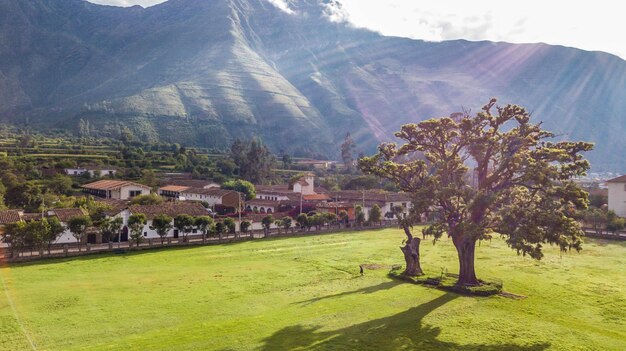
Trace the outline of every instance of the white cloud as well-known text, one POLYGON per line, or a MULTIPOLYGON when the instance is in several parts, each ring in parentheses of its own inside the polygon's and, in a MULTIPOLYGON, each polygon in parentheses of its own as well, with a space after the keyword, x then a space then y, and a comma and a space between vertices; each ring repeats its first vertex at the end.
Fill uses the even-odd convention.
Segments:
MULTIPOLYGON (((626 23, 623 19, 621 2, 612 0, 577 1, 555 0, 528 0, 522 1, 478 0, 324 0, 325 14, 334 22, 348 21, 359 27, 369 28, 385 34, 434 41, 458 39, 504 41, 515 43, 534 43, 539 42, 576 47, 581 49, 606 51, 626 58, 626 41, 622 38, 626 30, 626 23)), ((145 7, 164 2, 164 0, 90 0, 90 2, 121 6, 141 5, 145 7)), ((289 2, 298 0, 265 0, 287 13, 294 14, 289 2)))
POLYGON ((626 58, 626 42, 622 37, 626 30, 626 22, 622 18, 621 3, 610 0, 596 0, 592 2, 552 0, 527 0, 523 2, 516 2, 496 0, 449 0, 427 1, 403 0, 339 0, 350 16, 350 21, 357 26, 373 29, 387 35, 401 36, 434 41, 457 39, 502 41, 517 43, 534 43, 538 42, 577 47, 582 49, 606 51, 626 58))
POLYGON ((293 14, 295 13, 289 6, 288 2, 285 0, 268 0, 270 3, 284 12, 289 14, 293 14))

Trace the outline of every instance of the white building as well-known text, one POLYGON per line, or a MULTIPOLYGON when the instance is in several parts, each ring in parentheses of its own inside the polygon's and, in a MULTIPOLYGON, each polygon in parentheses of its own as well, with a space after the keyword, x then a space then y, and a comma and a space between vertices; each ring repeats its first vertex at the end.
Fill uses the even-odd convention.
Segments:
MULTIPOLYGON (((143 229, 143 235, 144 239, 156 239, 160 238, 157 232, 151 228, 154 217, 158 215, 164 214, 174 219, 177 215, 185 214, 196 217, 199 216, 209 216, 208 210, 198 203, 192 202, 167 202, 159 205, 144 205, 130 206, 122 211, 114 217, 121 217, 123 220, 122 241, 127 241, 130 235, 130 231, 128 227, 128 223, 129 217, 133 214, 145 214, 148 220, 143 229)), ((176 238, 183 235, 178 229, 172 228, 165 237, 176 238)), ((196 227, 189 235, 195 235, 201 233, 196 227)), ((174 225, 173 219, 171 224, 174 225)))
POLYGON ((296 182, 293 186, 293 192, 300 193, 304 195, 308 195, 315 194, 314 185, 314 174, 309 173, 305 175, 296 182))
POLYGON ((82 186, 83 191, 92 195, 107 199, 127 200, 140 195, 147 195, 151 193, 151 188, 145 185, 129 181, 119 180, 102 180, 87 184, 82 186))
MULTIPOLYGON (((47 211, 47 216, 50 217, 56 216, 64 227, 65 227, 65 231, 60 235, 54 243, 57 244, 65 244, 76 243, 77 241, 67 226, 69 220, 75 217, 85 216, 87 214, 83 209, 79 208, 70 208, 66 209, 55 209, 47 211)), ((86 236, 85 240, 89 241, 86 236)))
POLYGON ((64 170, 66 174, 72 176, 81 176, 87 172, 91 178, 96 177, 109 177, 114 176, 118 171, 114 169, 106 169, 84 168, 68 168, 64 170))
POLYGON ((236 191, 216 188, 189 188, 180 192, 180 200, 199 201, 208 203, 209 206, 213 207, 217 205, 233 208, 238 208, 241 201, 245 201, 245 196, 236 191))
POLYGON ((608 189, 608 208, 616 213, 619 217, 626 217, 626 175, 621 176, 607 181, 608 189))

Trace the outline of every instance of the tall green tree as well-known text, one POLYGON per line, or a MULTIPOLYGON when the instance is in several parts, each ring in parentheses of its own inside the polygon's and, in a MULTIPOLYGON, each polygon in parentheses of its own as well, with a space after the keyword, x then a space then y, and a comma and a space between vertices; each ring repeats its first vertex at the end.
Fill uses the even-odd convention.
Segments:
POLYGON ((172 221, 173 219, 169 216, 165 214, 159 214, 152 219, 152 224, 149 229, 156 231, 159 236, 161 240, 161 243, 163 246, 165 238, 169 232, 173 228, 172 221))
POLYGON ((271 225, 274 223, 274 219, 273 215, 268 215, 263 218, 262 218, 261 222, 264 230, 264 236, 266 237, 268 236, 271 229, 271 225))
POLYGON ((109 242, 114 240, 117 235, 119 242, 119 237, 121 233, 121 230, 123 226, 123 219, 120 217, 105 217, 99 220, 98 227, 104 241, 109 242))
POLYGON ((192 216, 185 214, 179 214, 174 219, 174 227, 179 230, 182 234, 183 241, 186 242, 188 234, 192 232, 194 225, 195 220, 192 216))
POLYGON ((48 227, 48 232, 46 233, 45 240, 47 244, 48 252, 49 254, 51 246, 59 237, 66 229, 64 225, 61 222, 58 217, 47 217, 48 227))
POLYGON ((356 146, 349 132, 345 135, 344 141, 341 145, 341 157, 344 165, 344 169, 349 173, 353 170, 354 158, 354 154, 356 146))
POLYGON ((382 212, 380 208, 377 204, 374 204, 371 209, 369 213, 369 217, 368 219, 370 223, 380 223, 382 219, 382 212))
POLYGON ((236 224, 233 218, 228 217, 224 219, 223 222, 227 229, 229 234, 236 234, 236 224))
POLYGON ((136 213, 129 216, 128 223, 128 227, 130 231, 130 237, 131 241, 135 243, 138 248, 143 238, 143 231, 144 227, 147 223, 147 218, 145 214, 140 213, 136 213))
POLYGON ((245 198, 242 198, 242 201, 254 199, 256 196, 256 191, 255 187, 251 182, 244 180, 239 179, 235 180, 224 182, 221 187, 222 189, 231 190, 237 191, 245 195, 245 198))
POLYGON ((305 213, 301 213, 296 217, 296 221, 301 230, 303 230, 308 227, 309 222, 309 218, 307 214, 305 213))
POLYGON ((255 184, 260 184, 268 182, 273 177, 272 169, 276 161, 274 156, 267 147, 258 139, 254 138, 248 144, 240 140, 236 140, 231 146, 230 157, 237 166, 238 171, 238 175, 242 178, 255 184))
POLYGON ((26 241, 27 232, 26 227, 26 223, 22 221, 14 223, 10 223, 5 226, 3 235, 1 236, 2 240, 7 246, 10 252, 11 257, 18 257, 23 250, 26 245, 27 239, 26 241))
POLYGON ((194 221, 194 225, 201 231, 203 235, 203 239, 206 239, 207 234, 213 230, 214 222, 214 221, 211 217, 207 216, 197 216, 194 221))
POLYGON ((402 145, 386 143, 379 146, 378 154, 360 159, 359 167, 365 172, 392 180, 403 190, 412 194, 414 198, 423 197, 425 204, 440 210, 436 220, 422 232, 426 235, 432 235, 438 240, 445 232, 450 237, 457 251, 459 262, 459 276, 457 284, 461 286, 471 286, 480 284, 475 272, 475 250, 477 241, 490 238, 492 233, 504 234, 508 245, 519 253, 539 259, 543 256, 542 247, 544 243, 556 244, 564 251, 572 249, 580 250, 582 230, 575 218, 575 209, 587 207, 587 194, 572 181, 573 177, 584 175, 590 166, 580 153, 593 149, 592 144, 584 142, 552 141, 555 135, 542 129, 541 124, 530 123, 530 114, 522 107, 514 105, 497 106, 494 98, 474 115, 467 113, 405 125, 395 135, 403 141, 402 145))
POLYGON ((87 233, 88 229, 92 226, 93 223, 90 217, 85 215, 86 216, 80 216, 74 217, 68 220, 67 226, 70 231, 74 237, 77 241, 80 252, 81 251, 83 239, 87 233))

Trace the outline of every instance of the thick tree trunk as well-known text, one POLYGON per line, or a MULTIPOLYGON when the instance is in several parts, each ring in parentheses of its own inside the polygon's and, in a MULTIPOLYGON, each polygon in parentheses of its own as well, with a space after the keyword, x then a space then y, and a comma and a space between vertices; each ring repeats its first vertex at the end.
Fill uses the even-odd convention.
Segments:
POLYGON ((401 251, 403 252, 406 264, 405 270, 403 274, 409 276, 416 276, 424 274, 421 268, 420 261, 419 248, 421 239, 415 237, 406 242, 405 247, 401 247, 401 251))
POLYGON ((459 269, 459 277, 457 283, 460 286, 475 286, 480 284, 476 276, 474 262, 475 264, 475 251, 476 241, 468 237, 457 240, 452 239, 457 250, 460 268, 459 269))
POLYGON ((404 224, 403 228, 407 237, 407 241, 404 247, 400 248, 404 255, 406 266, 405 270, 403 274, 409 276, 416 276, 424 274, 421 268, 420 261, 420 245, 421 239, 413 236, 408 226, 404 224))

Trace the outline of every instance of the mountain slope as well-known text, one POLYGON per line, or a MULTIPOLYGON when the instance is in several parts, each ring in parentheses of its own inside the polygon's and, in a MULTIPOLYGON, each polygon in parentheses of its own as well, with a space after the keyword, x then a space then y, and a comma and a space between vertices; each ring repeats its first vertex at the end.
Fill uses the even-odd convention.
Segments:
POLYGON ((612 55, 541 44, 517 45, 502 43, 454 41, 435 43, 383 36, 329 20, 329 14, 340 9, 330 0, 291 0, 292 14, 281 11, 265 0, 172 0, 150 8, 119 8, 96 5, 79 0, 0 0, 0 118, 18 124, 25 120, 40 126, 60 125, 74 130, 80 118, 90 120, 96 133, 114 135, 127 126, 140 138, 165 140, 216 147, 225 147, 233 138, 258 135, 275 150, 283 149, 300 154, 321 153, 332 157, 346 132, 353 133, 362 151, 371 152, 378 142, 389 139, 401 124, 447 114, 466 108, 477 109, 494 95, 503 103, 512 102, 526 106, 550 129, 566 137, 595 141, 598 147, 590 156, 596 169, 626 170, 626 146, 624 113, 626 106, 626 62, 612 55))

